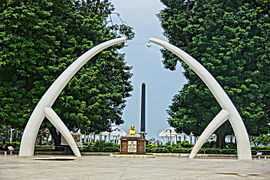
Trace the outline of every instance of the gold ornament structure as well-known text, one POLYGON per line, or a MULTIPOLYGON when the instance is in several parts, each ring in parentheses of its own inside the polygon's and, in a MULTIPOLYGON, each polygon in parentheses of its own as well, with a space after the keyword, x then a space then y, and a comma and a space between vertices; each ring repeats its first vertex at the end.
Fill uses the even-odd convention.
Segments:
POLYGON ((135 130, 135 126, 133 125, 131 125, 130 130, 129 129, 128 134, 131 134, 129 135, 133 136, 137 134, 139 133, 135 130))

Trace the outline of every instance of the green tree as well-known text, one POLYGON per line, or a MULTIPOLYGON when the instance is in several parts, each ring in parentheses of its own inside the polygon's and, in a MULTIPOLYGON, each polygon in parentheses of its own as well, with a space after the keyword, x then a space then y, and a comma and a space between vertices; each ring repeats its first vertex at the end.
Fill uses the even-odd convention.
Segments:
MULTIPOLYGON (((17 1, 8 0, 1 3, 0 8, 0 112, 0 124, 8 125, 22 129, 25 125, 34 108, 41 97, 56 78, 77 58, 86 51, 96 45, 108 40, 124 35, 131 39, 134 35, 131 28, 125 24, 119 25, 108 22, 109 16, 113 14, 114 9, 113 5, 107 0, 102 1, 98 0, 88 0, 84 1, 74 0, 25 0, 17 1)), ((68 84, 55 103, 53 108, 62 119, 69 129, 75 131, 79 129, 90 132, 97 132, 108 130, 112 123, 120 124, 124 122, 121 117, 123 108, 125 107, 125 98, 129 97, 132 90, 130 79, 131 75, 130 71, 131 67, 127 66, 124 60, 124 56, 117 51, 124 46, 122 44, 110 48, 102 52, 94 58, 81 69, 68 84)), ((55 130, 48 124, 51 131, 55 130)))
POLYGON ((251 141, 257 146, 262 145, 269 145, 270 143, 270 135, 266 134, 262 134, 259 136, 255 136, 251 137, 251 141))
MULTIPOLYGON (((269 132, 269 93, 270 87, 269 83, 270 79, 269 43, 270 23, 269 14, 270 0, 264 0, 253 1, 249 0, 241 0, 237 1, 229 0, 225 1, 217 0, 210 1, 202 0, 198 1, 190 0, 161 0, 166 7, 159 15, 165 35, 171 43, 179 47, 189 53, 203 65, 218 81, 233 101, 240 113, 250 135, 260 135, 258 134, 269 132)), ((178 131, 183 131, 187 133, 193 132, 196 135, 200 135, 205 128, 213 118, 220 111, 220 107, 203 82, 199 79, 195 73, 182 63, 185 70, 184 75, 188 80, 188 82, 179 93, 175 95, 168 110, 170 117, 168 121, 171 126, 176 127, 178 131)), ((228 122, 216 131, 218 138, 217 143, 220 147, 224 145, 224 136, 232 133, 231 127, 228 122)), ((163 50, 164 61, 165 67, 174 70, 178 59, 167 51, 163 50)))

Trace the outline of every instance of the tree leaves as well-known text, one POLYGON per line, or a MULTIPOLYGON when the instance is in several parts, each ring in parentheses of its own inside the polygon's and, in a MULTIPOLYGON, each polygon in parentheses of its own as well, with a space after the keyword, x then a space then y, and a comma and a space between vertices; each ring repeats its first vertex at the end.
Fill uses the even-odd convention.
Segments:
MULTIPOLYGON (((100 1, 94 0, 88 1, 54 0, 34 1, 9 1, 0 7, 0 19, 1 23, 0 28, 0 86, 0 123, 23 128, 33 109, 38 101, 52 83, 72 62, 89 49, 103 42, 120 36, 120 34, 124 34, 131 38, 134 35, 130 27, 123 25, 117 27, 111 26, 107 23, 107 19, 113 10, 113 6, 107 1, 100 1)), ((119 124, 123 123, 121 116, 125 101, 125 98, 129 97, 132 87, 129 80, 131 76, 129 67, 124 63, 124 56, 116 51, 124 46, 122 45, 117 45, 102 52, 85 65, 71 80, 59 97, 53 108, 66 124, 70 130, 79 130, 93 132, 103 131, 110 128, 111 123, 115 123, 119 124)))
MULTIPOLYGON (((218 81, 230 97, 240 112, 247 127, 249 134, 254 135, 269 132, 269 101, 270 79, 269 68, 269 35, 270 31, 269 6, 269 1, 260 0, 255 2, 245 0, 237 1, 179 1, 179 5, 173 7, 173 0, 163 0, 164 4, 167 6, 159 15, 165 35, 171 43, 181 48, 190 54, 207 68, 210 72, 218 81)), ((192 132, 199 135, 218 112, 220 108, 216 101, 203 83, 183 62, 182 64, 185 69, 184 75, 189 81, 184 87, 173 99, 172 105, 168 108, 169 119, 169 123, 180 131, 188 133, 192 132)), ((174 70, 178 59, 167 51, 163 50, 164 63, 165 67, 174 70)), ((217 131, 232 134, 231 128, 225 125, 217 131)))

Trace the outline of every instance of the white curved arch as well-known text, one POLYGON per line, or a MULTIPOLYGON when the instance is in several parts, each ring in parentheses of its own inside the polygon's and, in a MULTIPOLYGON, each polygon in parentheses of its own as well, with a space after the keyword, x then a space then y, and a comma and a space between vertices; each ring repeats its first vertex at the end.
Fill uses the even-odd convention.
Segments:
POLYGON ((20 147, 19 156, 34 156, 34 146, 36 137, 41 124, 44 118, 47 117, 51 122, 62 134, 70 146, 76 156, 80 157, 81 155, 77 146, 75 142, 67 128, 55 112, 51 108, 51 107, 61 92, 70 80, 77 72, 80 68, 84 65, 94 56, 101 51, 109 47, 119 43, 124 42, 127 38, 119 38, 110 40, 100 44, 92 48, 82 55, 67 68, 54 82, 46 92, 41 99, 35 108, 25 128, 22 139, 20 147))
POLYGON ((149 41, 157 44, 162 46, 176 55, 186 63, 203 81, 209 89, 222 108, 222 109, 214 119, 210 123, 200 136, 191 153, 189 158, 194 158, 201 147, 205 141, 209 138, 212 133, 228 119, 231 124, 236 137, 237 145, 237 149, 238 159, 245 160, 252 160, 250 144, 247 132, 241 117, 234 105, 230 99, 222 88, 212 75, 198 62, 192 57, 185 52, 175 46, 161 40, 154 38, 150 38, 149 41))

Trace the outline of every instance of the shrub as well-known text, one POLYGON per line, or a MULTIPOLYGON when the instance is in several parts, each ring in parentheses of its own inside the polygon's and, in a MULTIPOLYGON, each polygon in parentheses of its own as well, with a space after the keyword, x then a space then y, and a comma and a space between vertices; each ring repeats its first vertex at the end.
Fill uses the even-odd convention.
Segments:
MULTIPOLYGON (((17 151, 18 151, 20 146, 20 142, 7 142, 8 147, 9 146, 12 146, 16 152, 17 151)), ((1 144, 0 144, 1 147, 3 145, 1 144)))
POLYGON ((226 149, 237 149, 236 144, 237 143, 233 143, 229 142, 231 143, 226 143, 226 149))
POLYGON ((36 146, 35 149, 37 151, 51 151, 52 149, 52 147, 50 146, 36 146))
POLYGON ((121 145, 115 144, 114 144, 106 142, 95 142, 97 143, 93 143, 83 144, 87 146, 80 148, 81 151, 88 152, 119 152, 120 146, 121 145))
POLYGON ((237 150, 235 149, 222 149, 221 152, 223 154, 236 154, 237 152, 237 150))
POLYGON ((255 155, 258 153, 256 152, 262 152, 263 155, 270 155, 270 146, 252 146, 251 150, 252 148, 252 154, 255 155))
POLYGON ((186 141, 179 143, 179 146, 183 148, 189 148, 193 147, 193 145, 186 141))
POLYGON ((220 154, 221 153, 221 149, 215 148, 207 148, 206 150, 205 148, 205 153, 208 154, 220 154))

